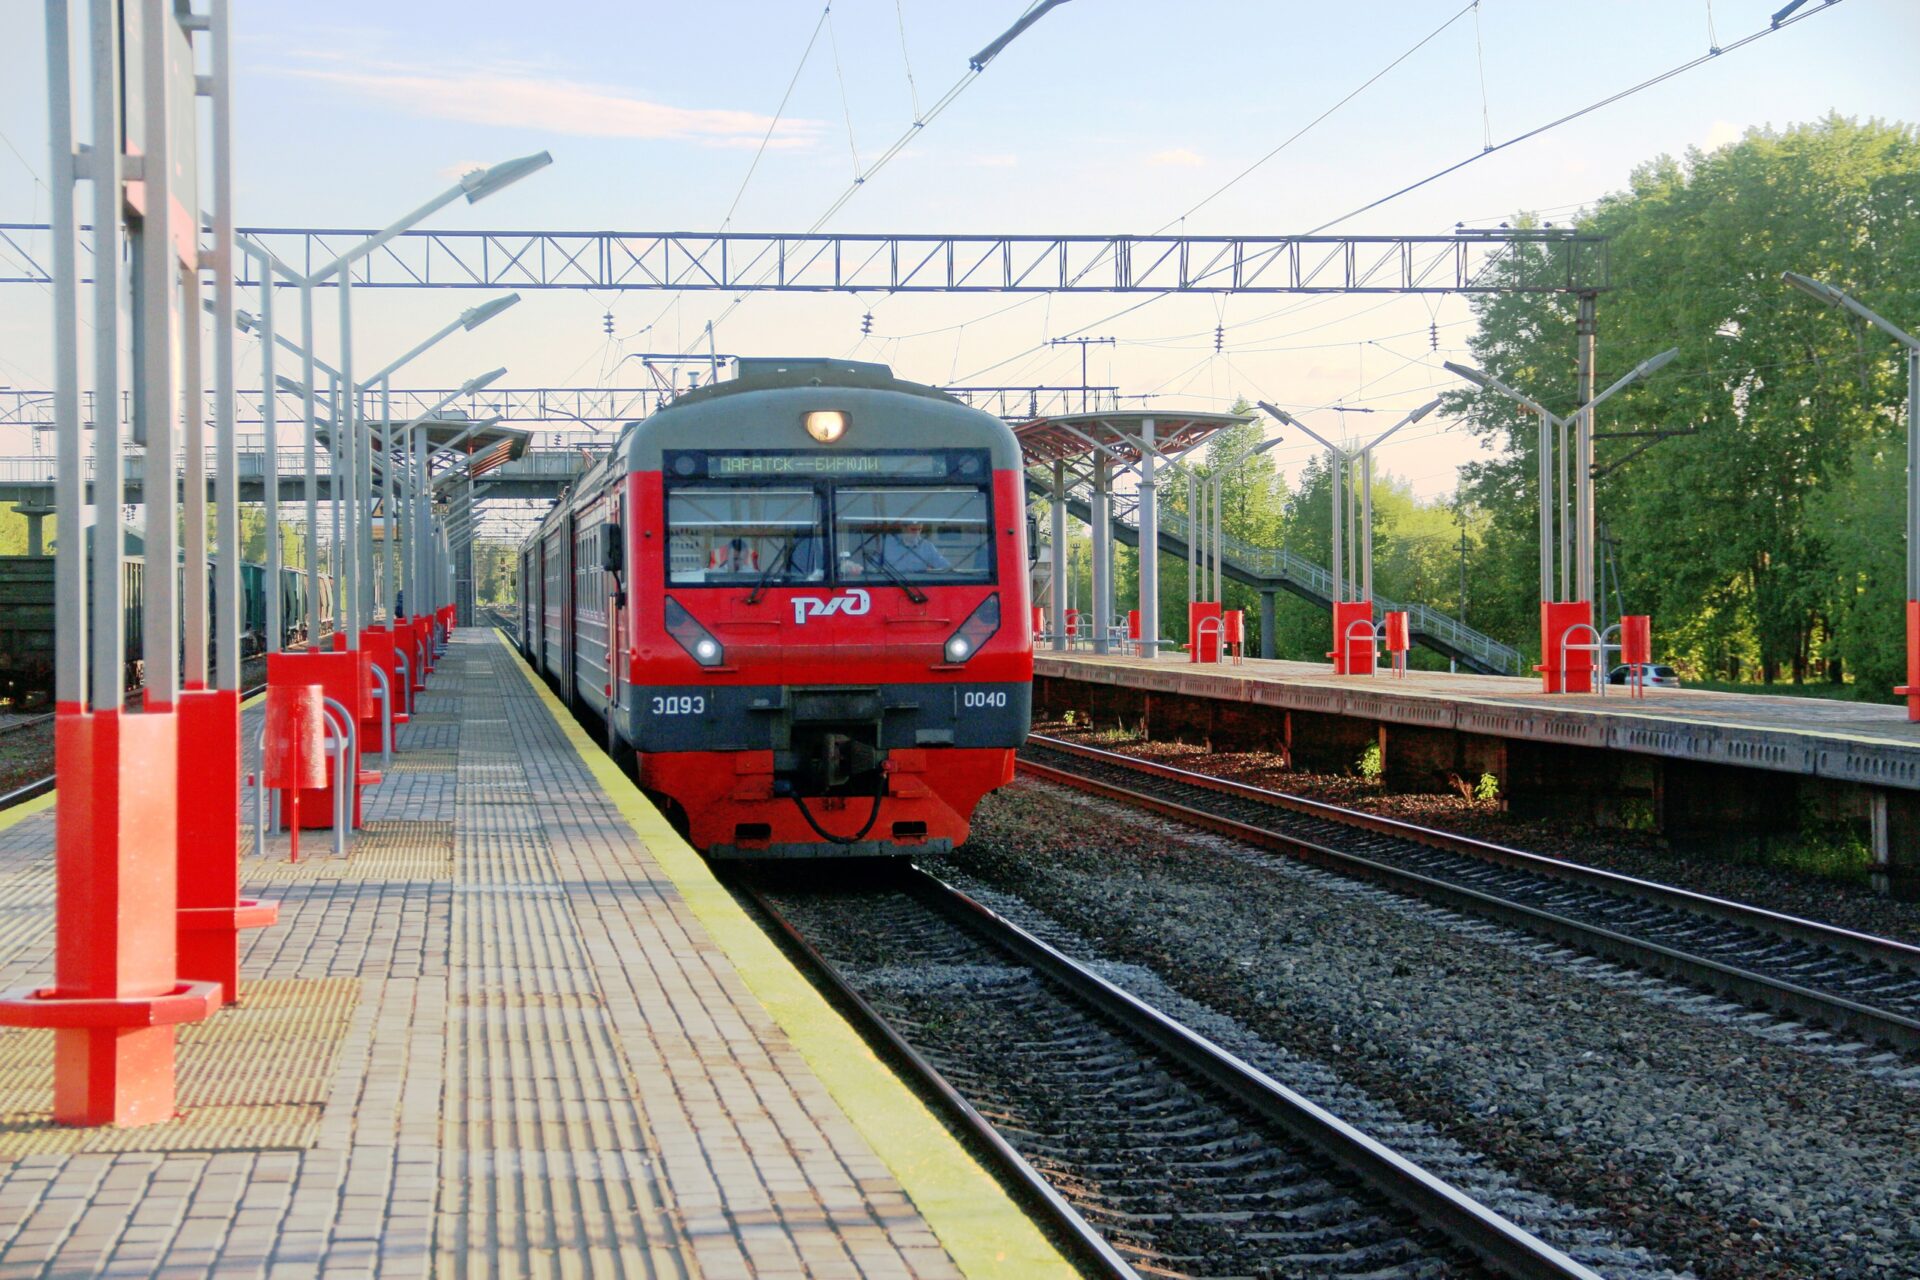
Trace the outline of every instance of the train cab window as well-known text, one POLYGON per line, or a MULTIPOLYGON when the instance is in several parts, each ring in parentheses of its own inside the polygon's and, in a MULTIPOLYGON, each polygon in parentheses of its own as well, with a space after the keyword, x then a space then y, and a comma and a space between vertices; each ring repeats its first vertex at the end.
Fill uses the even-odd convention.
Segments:
POLYGON ((917 486, 877 487, 840 487, 836 493, 836 550, 841 580, 890 571, 890 576, 909 581, 950 583, 989 581, 993 569, 989 499, 984 489, 969 487, 917 486))
POLYGON ((673 488, 668 499, 668 580, 675 585, 709 584, 726 585, 817 582, 825 579, 825 556, 821 553, 823 508, 820 492, 812 488, 716 487, 673 488))

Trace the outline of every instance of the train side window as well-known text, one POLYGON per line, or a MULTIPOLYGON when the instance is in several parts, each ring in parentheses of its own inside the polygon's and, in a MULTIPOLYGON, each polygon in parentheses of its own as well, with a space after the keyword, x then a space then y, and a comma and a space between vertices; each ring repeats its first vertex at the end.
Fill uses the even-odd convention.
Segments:
POLYGON ((668 500, 668 579, 674 585, 817 582, 825 578, 825 563, 822 548, 823 501, 819 492, 811 488, 740 486, 702 486, 671 489, 668 500))

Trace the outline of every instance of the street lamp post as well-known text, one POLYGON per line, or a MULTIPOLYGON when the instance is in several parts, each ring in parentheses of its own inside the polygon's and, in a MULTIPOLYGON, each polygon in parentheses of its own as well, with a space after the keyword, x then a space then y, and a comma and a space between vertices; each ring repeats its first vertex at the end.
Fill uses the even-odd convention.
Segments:
MULTIPOLYGON (((1539 494, 1541 640, 1543 688, 1547 692, 1591 692, 1592 672, 1584 675, 1585 689, 1560 689, 1561 642, 1572 630, 1593 629, 1594 517, 1592 425, 1598 405, 1633 383, 1646 378, 1678 357, 1678 348, 1671 348, 1642 362, 1574 412, 1579 416, 1573 446, 1579 457, 1566 459, 1569 426, 1575 419, 1554 414, 1539 402, 1483 371, 1451 361, 1443 366, 1459 377, 1516 402, 1539 420, 1538 478, 1539 494), (1560 567, 1557 590, 1554 564, 1555 490, 1553 443, 1556 432, 1561 440, 1560 521, 1560 567), (1573 488, 1572 529, 1568 527, 1565 490, 1573 488), (1570 462, 1573 477, 1570 487, 1567 477, 1570 462), (1569 573, 1569 548, 1574 572, 1569 573)), ((1569 669, 1569 683, 1584 673, 1569 669)))
POLYGON ((1255 457, 1281 443, 1283 436, 1276 435, 1257 442, 1240 452, 1223 466, 1216 469, 1211 477, 1212 495, 1210 504, 1212 556, 1212 573, 1213 599, 1224 604, 1223 565, 1223 503, 1225 479, 1255 457))
POLYGON ((1347 630, 1356 615, 1362 615, 1371 626, 1373 617, 1372 552, 1372 458, 1374 450, 1404 427, 1420 421, 1440 405, 1437 398, 1414 409, 1360 449, 1339 447, 1286 411, 1262 400, 1258 406, 1281 422, 1295 427, 1327 448, 1332 489, 1332 563, 1335 654, 1339 659, 1335 669, 1344 669, 1347 661, 1347 630), (1340 607, 1348 602, 1364 604, 1364 610, 1345 610, 1340 607), (1357 479, 1360 491, 1357 496, 1348 491, 1357 479), (1347 524, 1355 525, 1348 537, 1347 524))
POLYGON ((385 498, 384 508, 387 513, 387 535, 384 560, 385 594, 388 630, 395 626, 395 600, 403 598, 412 578, 410 555, 402 578, 402 568, 396 561, 394 534, 397 528, 396 513, 401 509, 399 479, 402 468, 394 461, 394 442, 396 438, 405 439, 406 431, 396 432, 391 421, 390 380, 394 373, 455 332, 473 330, 517 303, 521 296, 516 291, 464 311, 445 326, 373 374, 366 380, 365 387, 379 386, 381 401, 381 452, 384 459, 385 498))
POLYGON ((1895 690, 1906 698, 1910 721, 1920 721, 1920 340, 1882 317, 1843 292, 1823 282, 1790 271, 1783 273, 1783 281, 1820 301, 1843 308, 1885 332, 1905 346, 1907 357, 1907 452, 1906 587, 1907 682, 1895 690))
MULTIPOLYGON (((316 409, 313 392, 313 295, 315 288, 337 273, 340 277, 340 320, 341 370, 348 394, 340 412, 335 451, 343 463, 336 470, 334 491, 344 489, 349 499, 344 536, 353 547, 349 561, 359 558, 360 513, 355 509, 356 415, 352 397, 351 266, 452 202, 462 198, 474 204, 551 163, 551 155, 544 151, 466 173, 458 182, 382 230, 362 240, 329 263, 299 278, 304 344, 307 350, 303 381, 307 389, 308 466, 310 478, 314 468, 312 436, 316 409), (341 470, 349 473, 342 484, 341 470)), ((346 571, 345 616, 335 621, 346 628, 346 648, 358 648, 362 601, 358 588, 356 567, 350 564, 346 571)), ((317 537, 314 483, 310 479, 308 491, 309 517, 309 554, 312 558, 317 537)), ((309 571, 309 594, 318 598, 317 563, 309 571)))

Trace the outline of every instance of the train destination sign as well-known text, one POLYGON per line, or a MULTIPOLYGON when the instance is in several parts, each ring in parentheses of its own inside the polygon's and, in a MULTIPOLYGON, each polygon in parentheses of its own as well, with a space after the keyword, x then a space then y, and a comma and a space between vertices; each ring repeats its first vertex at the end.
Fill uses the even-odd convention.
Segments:
POLYGON ((949 464, 943 453, 908 452, 896 453, 850 453, 811 451, 795 453, 752 452, 744 453, 708 453, 705 458, 708 475, 714 477, 808 476, 905 477, 945 477, 949 464))

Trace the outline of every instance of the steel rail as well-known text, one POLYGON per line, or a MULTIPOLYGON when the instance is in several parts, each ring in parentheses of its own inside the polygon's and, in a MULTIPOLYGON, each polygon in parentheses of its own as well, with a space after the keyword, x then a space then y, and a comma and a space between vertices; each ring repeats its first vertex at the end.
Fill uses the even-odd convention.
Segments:
POLYGON ((737 878, 733 880, 827 984, 835 998, 854 1011, 869 1039, 878 1039, 943 1106, 951 1119, 991 1156, 999 1172, 1013 1183, 1029 1206, 1070 1243, 1079 1260, 1100 1275, 1118 1280, 1143 1280, 1137 1271, 940 1073, 846 979, 757 888, 737 878))
POLYGON ((1908 1053, 1920 1052, 1920 1020, 1517 902, 1297 836, 1286 834, 1022 758, 1017 763, 1020 772, 1136 806, 1337 872, 1373 880, 1391 888, 1504 923, 1597 955, 1712 990, 1747 1003, 1878 1041, 1908 1053))
POLYGON ((1920 946, 1589 866, 1305 797, 1033 733, 1028 740, 1048 750, 1074 755, 1387 835, 1402 838, 1521 871, 1537 873, 1582 886, 1619 893, 1844 952, 1872 962, 1920 972, 1920 946))
MULTIPOLYGON (((1021 960, 1078 999, 1301 1142, 1504 1275, 1524 1280, 1599 1280, 1596 1273, 1218 1045, 1098 975, 1018 925, 917 867, 900 872, 903 888, 1021 960)), ((1024 1186, 1038 1180, 1050 1205, 1056 1202, 1084 1226, 1084 1220, 884 1020, 784 918, 753 889, 747 890, 838 993, 843 993, 889 1047, 897 1048, 929 1085, 1005 1161, 1024 1186)), ((1103 1252, 1127 1266, 1102 1239, 1103 1252)), ((1131 1268, 1110 1274, 1137 1275, 1131 1268)))

